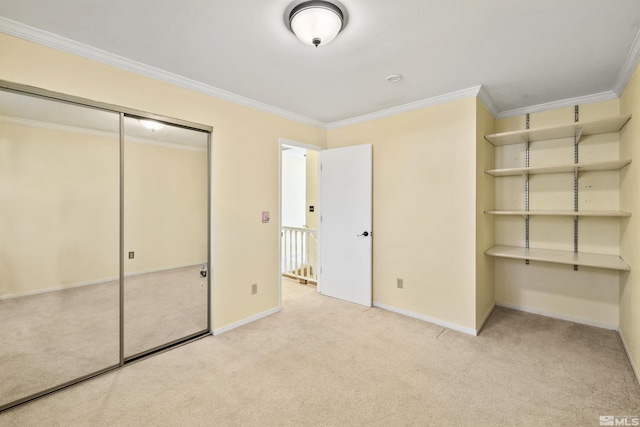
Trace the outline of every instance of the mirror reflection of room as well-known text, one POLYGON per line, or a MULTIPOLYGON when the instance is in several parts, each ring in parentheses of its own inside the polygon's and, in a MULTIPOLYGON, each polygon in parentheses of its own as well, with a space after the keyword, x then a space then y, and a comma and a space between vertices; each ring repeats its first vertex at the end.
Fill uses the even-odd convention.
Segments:
POLYGON ((158 122, 141 121, 136 118, 125 117, 124 212, 124 274, 125 357, 135 355, 207 328, 207 288, 201 278, 201 271, 207 263, 207 134, 166 124, 157 129, 158 122))
POLYGON ((119 363, 119 286, 118 282, 119 270, 119 118, 117 114, 0 90, 0 134, 0 271, 0 364, 3 368, 0 383, 0 405, 4 404, 119 363))
POLYGON ((208 220, 208 133, 166 124, 153 130, 144 127, 138 118, 124 117, 124 170, 120 163, 120 114, 9 91, 0 91, 0 363, 0 407, 120 365, 123 360, 208 330, 208 220), (120 281, 121 171, 123 178, 124 276, 122 313, 120 302, 120 281), (122 320, 124 354, 120 349, 122 320))

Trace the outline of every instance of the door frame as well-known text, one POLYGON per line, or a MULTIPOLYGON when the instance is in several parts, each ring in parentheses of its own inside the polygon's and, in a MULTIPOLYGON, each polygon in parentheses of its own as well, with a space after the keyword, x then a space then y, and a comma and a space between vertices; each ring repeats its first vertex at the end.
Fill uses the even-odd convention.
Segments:
MULTIPOLYGON (((278 206, 279 210, 278 221, 278 282, 279 284, 278 309, 282 310, 282 235, 282 184, 282 149, 283 145, 292 146, 318 152, 328 149, 326 147, 310 144, 284 138, 279 138, 278 143, 278 170, 279 174, 278 183, 278 206)), ((318 167, 317 191, 318 197, 318 203, 321 207, 321 199, 320 190, 321 186, 320 175, 320 168, 318 167)), ((321 240, 321 221, 318 221, 318 240, 321 240)), ((318 293, 321 289, 321 278, 318 273, 317 288, 318 293)), ((322 265, 319 252, 317 251, 318 261, 318 266, 322 265)))

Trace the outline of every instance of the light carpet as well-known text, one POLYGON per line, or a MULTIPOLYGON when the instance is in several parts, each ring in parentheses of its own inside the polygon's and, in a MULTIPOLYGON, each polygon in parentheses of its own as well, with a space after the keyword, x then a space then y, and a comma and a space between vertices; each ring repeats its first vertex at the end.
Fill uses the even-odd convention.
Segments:
POLYGON ((640 389, 615 332, 497 307, 477 338, 384 310, 364 307, 319 295, 314 287, 284 280, 283 311, 218 336, 204 338, 0 414, 0 426, 401 426, 598 426, 600 415, 640 415, 640 389))

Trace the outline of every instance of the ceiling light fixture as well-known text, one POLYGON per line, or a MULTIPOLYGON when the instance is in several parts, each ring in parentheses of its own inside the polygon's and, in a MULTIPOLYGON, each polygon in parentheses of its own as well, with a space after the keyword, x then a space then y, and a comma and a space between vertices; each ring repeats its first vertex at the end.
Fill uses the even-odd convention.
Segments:
POLYGON ((344 24, 344 13, 340 8, 331 2, 318 0, 313 0, 301 3, 293 8, 289 16, 290 29, 303 43, 317 47, 321 44, 325 45, 331 42, 343 28, 344 24))
POLYGON ((159 122, 152 120, 144 119, 140 119, 139 122, 142 126, 152 131, 163 129, 165 125, 159 122))
POLYGON ((403 78, 404 77, 400 74, 392 74, 388 76, 387 75, 386 80, 391 83, 395 83, 401 81, 403 78))

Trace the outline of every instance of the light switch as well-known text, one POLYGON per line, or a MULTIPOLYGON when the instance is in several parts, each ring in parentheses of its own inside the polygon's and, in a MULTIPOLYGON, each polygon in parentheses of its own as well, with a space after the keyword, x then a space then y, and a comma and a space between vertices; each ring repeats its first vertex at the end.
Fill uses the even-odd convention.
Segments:
POLYGON ((268 223, 270 218, 269 216, 269 212, 267 211, 263 211, 262 214, 262 222, 264 223, 268 223))

